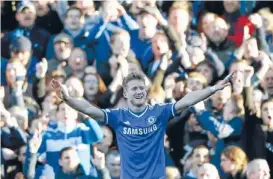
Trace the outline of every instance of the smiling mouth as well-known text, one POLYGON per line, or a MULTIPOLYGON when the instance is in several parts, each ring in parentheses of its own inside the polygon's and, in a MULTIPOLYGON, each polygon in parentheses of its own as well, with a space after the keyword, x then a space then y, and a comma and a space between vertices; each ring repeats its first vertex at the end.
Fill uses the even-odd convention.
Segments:
POLYGON ((142 99, 144 95, 137 95, 133 97, 136 99, 142 99))

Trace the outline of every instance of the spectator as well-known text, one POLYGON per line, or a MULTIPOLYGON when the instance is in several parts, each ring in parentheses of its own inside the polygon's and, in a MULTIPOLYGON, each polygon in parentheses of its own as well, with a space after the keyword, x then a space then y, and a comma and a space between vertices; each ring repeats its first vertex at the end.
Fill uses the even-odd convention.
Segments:
POLYGON ((68 66, 67 62, 70 56, 73 49, 73 42, 69 35, 68 35, 64 33, 59 33, 54 39, 54 47, 55 57, 54 55, 53 59, 50 59, 48 65, 48 73, 50 73, 54 71, 54 70, 61 69, 65 71, 67 76, 71 75, 72 71, 70 67, 68 66))
POLYGON ((255 159, 251 161, 250 161, 247 166, 246 171, 247 179, 253 179, 257 178, 268 179, 270 178, 270 170, 267 161, 263 159, 255 159))
POLYGON ((203 32, 207 37, 208 35, 210 26, 217 16, 216 14, 209 12, 205 12, 205 13, 201 15, 199 21, 198 32, 201 33, 203 32))
MULTIPOLYGON (((123 71, 128 70, 128 68, 127 61, 130 60, 136 61, 136 59, 134 59, 134 55, 132 51, 130 51, 130 36, 128 32, 124 30, 118 30, 114 32, 113 33, 111 37, 111 45, 110 43, 111 51, 111 55, 108 61, 109 64, 108 69, 110 66, 110 75, 109 77, 109 73, 104 73, 102 77, 103 79, 108 85, 112 78, 113 80, 115 75, 119 67, 122 67, 123 71)), ((104 71, 107 72, 109 71, 104 71)))
POLYGON ((85 51, 79 48, 74 48, 72 51, 70 56, 68 60, 68 64, 69 66, 72 70, 72 75, 78 78, 78 79, 82 79, 84 75, 84 70, 87 65, 87 57, 85 51))
POLYGON ((264 77, 263 84, 264 82, 264 89, 266 97, 264 97, 270 99, 273 98, 273 77, 272 79, 273 73, 273 68, 271 67, 266 73, 264 77))
POLYGON ((166 70, 170 59, 170 51, 167 37, 161 32, 157 32, 153 38, 152 41, 153 58, 149 60, 147 69, 144 69, 144 71, 148 77, 152 80, 154 79, 157 73, 160 69, 164 71, 166 70), (164 69, 163 63, 167 63, 166 64, 164 69), (164 61, 166 62, 163 62, 164 61))
POLYGON ((152 57, 153 53, 152 52, 151 41, 150 41, 155 35, 157 30, 156 28, 158 24, 158 22, 157 18, 152 15, 151 13, 146 10, 143 9, 137 16, 137 22, 139 26, 139 30, 135 30, 130 32, 131 38, 131 47, 135 54, 143 69, 147 69, 148 62, 152 57))
POLYGON ((6 73, 6 77, 7 85, 5 86, 5 90, 4 103, 5 107, 10 107, 13 105, 17 105, 23 108, 25 104, 24 103, 23 97, 23 93, 26 95, 32 96, 31 86, 26 89, 24 90, 23 91, 25 83, 26 76, 25 78, 26 72, 26 70, 24 66, 19 60, 13 59, 9 61, 8 65, 7 63, 6 73))
MULTIPOLYGON (((86 29, 84 25, 85 21, 83 14, 80 8, 72 7, 67 10, 64 21, 64 29, 62 32, 68 35, 73 41, 75 47, 79 47, 83 49, 84 49, 87 54, 88 60, 92 61, 93 59, 94 61, 94 56, 95 54, 91 47, 92 47, 92 40, 94 40, 92 36, 94 35, 93 33, 86 29)), ((54 49, 53 51, 55 40, 55 36, 52 36, 51 39, 48 44, 47 49, 46 57, 47 59, 51 59, 54 55, 54 49)))
POLYGON ((208 151, 207 147, 200 145, 202 146, 198 146, 193 149, 189 159, 191 164, 191 168, 189 172, 185 174, 186 175, 182 178, 189 179, 197 179, 198 173, 198 171, 203 164, 209 162, 209 149, 208 151))
POLYGON ((38 1, 32 1, 35 7, 35 9, 37 13, 37 17, 35 22, 37 26, 46 30, 51 34, 56 34, 60 33, 63 28, 63 24, 56 11, 52 9, 51 5, 49 0, 44 0, 46 1, 40 0, 36 0, 38 1))
POLYGON ((11 117, 13 117, 17 120, 18 124, 19 127, 24 131, 25 135, 27 134, 27 130, 29 125, 28 112, 25 108, 21 108, 17 106, 12 106, 9 110, 11 117))
MULTIPOLYGON (((253 88, 250 84, 250 78, 253 73, 253 69, 252 72, 250 70, 246 75, 245 83, 246 91, 246 98, 245 111, 246 109, 245 118, 247 119, 244 126, 244 131, 243 142, 245 150, 250 160, 257 158, 265 158, 271 167, 273 162, 272 158, 272 149, 273 137, 272 133, 273 125, 273 121, 271 120, 273 116, 273 103, 272 99, 264 100, 262 102, 259 110, 255 109, 253 103, 254 101, 252 95, 253 88), (261 112, 260 116, 256 111, 261 112), (248 135, 252 135, 251 139, 248 135), (255 147, 255 150, 252 148, 255 147)), ((272 171, 272 166, 271 168, 272 171)))
POLYGON ((181 177, 178 169, 174 167, 166 167, 166 178, 169 179, 180 179, 181 177))
POLYGON ((215 51, 215 52, 224 64, 226 68, 229 68, 230 64, 234 59, 231 55, 226 55, 229 54, 234 52, 234 51, 237 47, 234 43, 233 41, 228 39, 228 28, 227 24, 225 20, 219 17, 216 17, 215 19, 209 27, 210 27, 207 34, 208 40, 208 47, 215 51))
POLYGON ((91 28, 94 24, 98 24, 100 19, 100 15, 98 11, 96 11, 96 8, 93 0, 77 0, 73 6, 77 7, 77 8, 81 9, 85 17, 85 23, 88 29, 91 28))
POLYGON ((211 164, 207 163, 205 163, 201 166, 200 167, 198 171, 198 177, 196 178, 201 179, 220 179, 218 172, 215 166, 211 164))
POLYGON ((125 30, 134 30, 139 28, 137 23, 127 14, 124 8, 119 2, 115 0, 116 1, 105 1, 100 4, 102 4, 101 8, 102 12, 102 17, 104 22, 108 23, 106 28, 109 29, 114 29, 113 25, 117 27, 121 28, 125 30))
POLYGON ((221 156, 221 167, 222 167, 224 172, 229 175, 228 178, 233 179, 238 179, 242 178, 245 174, 244 175, 244 171, 247 165, 248 160, 246 155, 242 149, 238 147, 234 146, 230 146, 226 148, 225 148, 222 153, 221 156))
MULTIPOLYGON (((197 114, 197 119, 202 127, 203 128, 210 132, 213 136, 217 137, 217 142, 215 148, 215 152, 213 156, 212 157, 212 162, 218 169, 219 171, 220 167, 220 157, 221 153, 225 147, 229 145, 236 144, 238 145, 240 140, 240 136, 242 132, 243 126, 243 118, 242 118, 244 114, 243 102, 243 98, 244 97, 240 96, 233 95, 227 102, 224 107, 222 119, 218 119, 212 116, 209 111, 204 111, 198 114, 198 113, 195 112, 195 116, 197 114)), ((204 110, 204 105, 200 105, 200 109, 203 108, 204 110)), ((199 108, 199 104, 198 107, 194 107, 194 110, 195 109, 199 108)))
POLYGON ((130 8, 130 12, 133 16, 137 16, 141 11, 144 7, 155 7, 156 5, 156 1, 154 0, 145 0, 143 1, 132 1, 131 4, 130 8))
POLYGON ((50 37, 49 33, 45 30, 40 28, 35 25, 35 21, 36 17, 37 17, 35 8, 33 4, 29 2, 22 2, 17 10, 16 15, 16 19, 19 23, 19 26, 14 30, 8 33, 2 38, 1 39, 1 48, 2 56, 6 58, 10 58, 10 53, 9 49, 8 49, 11 42, 15 39, 21 36, 24 36, 30 39, 32 46, 33 56, 37 58, 39 60, 45 57, 46 49, 47 44, 50 37))
MULTIPOLYGON (((16 59, 24 65, 27 71, 27 72, 26 76, 29 83, 32 83, 33 77, 35 75, 36 71, 36 64, 40 61, 34 56, 32 56, 32 47, 31 41, 27 38, 23 36, 21 36, 19 37, 14 39, 11 43, 9 47, 11 59, 16 59)), ((2 63, 5 63, 4 59, 2 63)), ((7 70, 3 68, 4 71, 7 70)))
POLYGON ((107 89, 105 84, 100 76, 96 73, 96 69, 93 67, 89 66, 85 68, 85 73, 83 79, 84 91, 84 95, 85 99, 95 104, 98 104, 99 102, 99 97, 106 92, 107 89))
POLYGON ((269 47, 271 54, 271 58, 272 60, 272 55, 273 47, 272 42, 273 26, 272 21, 268 20, 272 18, 273 18, 273 13, 269 11, 271 10, 268 8, 264 8, 260 10, 259 9, 258 13, 262 18, 263 21, 262 24, 265 31, 266 37, 266 41, 269 46, 269 47))
POLYGON ((78 98, 82 98, 84 94, 84 88, 82 83, 81 80, 80 80, 77 78, 73 76, 69 78, 68 78, 65 83, 67 85, 69 94, 74 97, 78 98))
MULTIPOLYGON (((57 126, 57 130, 51 129, 49 128, 44 135, 39 149, 37 154, 41 154, 46 153, 46 159, 48 164, 54 169, 54 173, 58 174, 59 170, 57 157, 60 153, 63 148, 69 146, 73 146, 78 148, 78 152, 80 159, 82 165, 85 173, 85 175, 91 175, 96 176, 96 173, 90 173, 90 171, 94 171, 93 166, 90 162, 91 161, 90 156, 90 147, 88 144, 97 142, 102 139, 102 133, 99 128, 96 122, 91 119, 86 119, 84 124, 77 124, 76 120, 78 115, 76 111, 75 111, 64 103, 58 105, 56 117, 58 121, 57 126), (65 138, 66 135, 68 140, 58 140, 61 138, 65 138), (54 145, 54 141, 58 143, 57 145, 54 145), (58 131, 62 131, 60 136, 58 131), (62 143, 59 142, 62 141, 62 143)), ((24 167, 29 168, 29 164, 24 167)), ((31 159, 27 158, 26 160, 28 161, 31 159)))
POLYGON ((206 87, 207 83, 207 79, 201 74, 197 72, 193 72, 189 74, 189 77, 187 83, 187 88, 191 90, 192 91, 200 90, 206 87))
POLYGON ((109 151, 107 155, 106 156, 106 165, 109 170, 111 178, 114 179, 119 179, 121 177, 120 174, 120 153, 119 155, 118 151, 114 150, 113 151, 109 151))
POLYGON ((97 146, 98 150, 104 153, 105 154, 107 154, 113 142, 113 136, 114 138, 112 130, 107 126, 102 126, 102 129, 104 136, 103 140, 98 143, 97 146))
MULTIPOLYGON (((127 167, 120 164, 116 149, 122 152, 125 148, 115 141, 120 139, 109 126, 100 126, 88 117, 90 110, 79 114, 61 102, 59 91, 55 91, 56 81, 67 85, 68 89, 62 92, 76 98, 72 102, 87 101, 99 108, 127 108, 126 89, 122 87, 123 78, 132 72, 142 73, 146 87, 147 104, 167 102, 175 103, 192 91, 199 90, 211 85, 219 86, 219 82, 226 73, 233 73, 231 84, 202 102, 182 110, 168 124, 167 131, 163 130, 165 160, 155 163, 169 166, 157 173, 166 171, 167 177, 180 178, 178 169, 182 176, 197 178, 257 178, 270 178, 268 172, 273 176, 272 149, 273 144, 271 112, 273 93, 272 32, 271 13, 267 3, 258 2, 232 1, 226 0, 218 3, 198 2, 170 2, 150 0, 138 1, 113 1, 99 2, 91 0, 62 1, 48 0, 38 1, 1 2, 1 14, 3 18, 1 38, 1 82, 0 91, 1 129, 1 177, 5 179, 12 178, 20 179, 27 178, 112 178, 120 177, 119 168, 127 167), (239 167, 233 167, 239 164, 237 155, 242 156, 244 162, 245 156, 239 150, 233 157, 223 150, 227 147, 228 152, 231 145, 241 147, 251 162, 246 170, 245 162, 239 167), (207 164, 203 159, 202 165, 197 165, 198 153, 193 149, 201 145, 206 147, 213 165, 207 164), (63 153, 67 158, 72 157, 70 161, 59 155, 61 148, 72 147, 63 153), (269 172, 263 160, 268 162, 269 172), (167 172, 173 172, 171 177, 167 172), (193 153, 197 155, 189 157, 193 153)), ((128 129, 127 134, 135 138, 137 134, 128 129)), ((88 107, 87 102, 83 102, 82 111, 88 107)), ((132 178, 140 174, 142 170, 138 170, 132 178)), ((129 169, 135 169, 138 165, 129 169)))
POLYGON ((222 90, 215 93, 209 100, 206 105, 206 108, 213 112, 214 115, 217 116, 222 116, 223 110, 224 107, 227 102, 230 98, 232 94, 232 90, 231 87, 227 87, 222 90))
MULTIPOLYGON (((27 143, 27 139, 23 129, 22 130, 18 124, 17 119, 13 116, 5 109, 3 105, 1 105, 1 120, 2 118, 1 127, 1 175, 3 178, 8 177, 13 177, 14 173, 10 174, 9 172, 8 174, 8 167, 13 165, 8 161, 15 159, 16 158, 16 154, 14 151, 25 145, 27 143)), ((15 171, 15 172, 19 172, 20 170, 18 167, 15 171)))

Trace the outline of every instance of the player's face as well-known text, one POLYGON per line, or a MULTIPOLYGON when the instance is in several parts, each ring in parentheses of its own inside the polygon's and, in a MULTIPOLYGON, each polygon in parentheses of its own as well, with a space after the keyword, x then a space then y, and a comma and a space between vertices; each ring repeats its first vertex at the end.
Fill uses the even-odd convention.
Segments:
POLYGON ((128 102, 132 104, 134 106, 139 107, 143 106, 146 103, 147 99, 147 87, 145 85, 144 81, 138 80, 132 80, 128 82, 126 87, 125 90, 124 96, 127 98, 128 102))
POLYGON ((209 162, 209 153, 208 149, 204 148, 198 148, 200 149, 195 149, 192 156, 192 167, 201 167, 202 165, 203 164, 209 162))
POLYGON ((261 114, 262 112, 262 119, 264 124, 269 126, 273 126, 273 102, 266 102, 268 103, 264 103, 262 107, 261 114))

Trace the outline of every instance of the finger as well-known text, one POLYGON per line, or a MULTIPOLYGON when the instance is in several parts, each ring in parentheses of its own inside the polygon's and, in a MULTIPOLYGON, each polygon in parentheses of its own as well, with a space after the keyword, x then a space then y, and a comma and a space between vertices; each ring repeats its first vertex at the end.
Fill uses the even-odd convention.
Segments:
POLYGON ((225 77, 224 81, 227 82, 225 81, 230 81, 232 78, 234 73, 235 72, 231 73, 225 77))
POLYGON ((94 146, 93 149, 94 157, 98 152, 97 153, 98 150, 96 146, 94 146))
POLYGON ((229 82, 227 83, 226 84, 225 82, 224 87, 229 86, 232 84, 229 82))
POLYGON ((42 61, 44 63, 48 62, 47 61, 46 58, 42 58, 41 62, 42 61))

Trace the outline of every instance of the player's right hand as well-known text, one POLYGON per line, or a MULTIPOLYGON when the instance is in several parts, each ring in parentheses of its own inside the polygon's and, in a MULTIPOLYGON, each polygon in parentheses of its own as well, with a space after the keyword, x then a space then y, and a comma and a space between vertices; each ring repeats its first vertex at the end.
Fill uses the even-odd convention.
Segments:
POLYGON ((68 90, 66 86, 62 84, 58 81, 54 79, 51 81, 51 84, 54 90, 55 89, 57 93, 57 95, 58 97, 63 100, 67 99, 68 96, 69 98, 69 95, 68 90))

